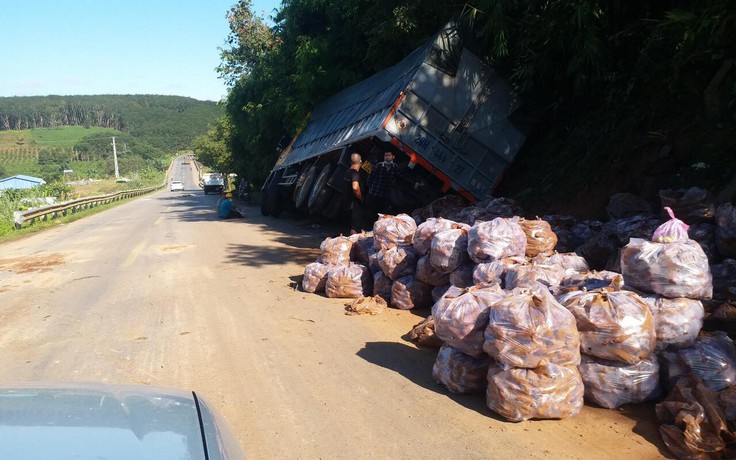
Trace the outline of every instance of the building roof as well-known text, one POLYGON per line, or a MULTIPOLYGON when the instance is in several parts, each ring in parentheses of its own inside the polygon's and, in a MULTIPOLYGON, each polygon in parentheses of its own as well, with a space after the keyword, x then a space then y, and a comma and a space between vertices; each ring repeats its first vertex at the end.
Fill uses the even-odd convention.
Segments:
POLYGON ((46 184, 46 182, 44 179, 25 175, 15 175, 6 178, 0 179, 0 190, 13 189, 21 189, 30 188, 46 184))

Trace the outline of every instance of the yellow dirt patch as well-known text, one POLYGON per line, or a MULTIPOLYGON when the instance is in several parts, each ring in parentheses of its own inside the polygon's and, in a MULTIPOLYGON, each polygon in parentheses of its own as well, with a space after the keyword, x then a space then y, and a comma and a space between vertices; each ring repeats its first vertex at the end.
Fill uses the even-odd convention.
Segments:
POLYGON ((185 244, 181 245, 162 246, 158 248, 158 251, 163 253, 170 252, 179 252, 189 248, 193 245, 191 244, 185 244))
POLYGON ((64 254, 54 253, 48 255, 17 258, 5 259, 0 259, 0 270, 7 270, 19 273, 46 272, 51 270, 55 266, 65 263, 64 254))

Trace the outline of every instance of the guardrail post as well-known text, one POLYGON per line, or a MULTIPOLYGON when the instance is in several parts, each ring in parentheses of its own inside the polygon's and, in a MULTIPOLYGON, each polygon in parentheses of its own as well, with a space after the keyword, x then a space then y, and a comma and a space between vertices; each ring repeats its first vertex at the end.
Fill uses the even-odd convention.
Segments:
POLYGON ((25 219, 22 212, 20 211, 15 211, 13 214, 14 225, 16 229, 20 229, 25 219))
POLYGON ((144 194, 153 192, 164 187, 167 182, 163 182, 161 185, 146 188, 117 192, 102 196, 76 199, 65 203, 52 205, 27 211, 14 211, 13 215, 14 227, 17 229, 21 229, 24 223, 33 224, 37 219, 44 221, 58 217, 60 215, 66 216, 70 210, 73 213, 105 204, 131 197, 139 196, 144 194))

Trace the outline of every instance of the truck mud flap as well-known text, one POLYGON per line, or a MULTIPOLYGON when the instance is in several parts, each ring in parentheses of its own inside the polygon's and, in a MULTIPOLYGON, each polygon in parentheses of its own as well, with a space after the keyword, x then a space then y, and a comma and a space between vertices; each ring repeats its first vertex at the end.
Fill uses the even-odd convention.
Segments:
POLYGON ((266 184, 263 189, 263 194, 261 208, 261 212, 263 216, 267 216, 272 215, 276 217, 280 214, 279 203, 279 182, 284 173, 284 169, 272 173, 270 180, 266 184))
POLYGON ((342 214, 346 212, 347 200, 345 196, 339 193, 335 192, 330 199, 321 215, 330 220, 335 220, 339 218, 342 214))

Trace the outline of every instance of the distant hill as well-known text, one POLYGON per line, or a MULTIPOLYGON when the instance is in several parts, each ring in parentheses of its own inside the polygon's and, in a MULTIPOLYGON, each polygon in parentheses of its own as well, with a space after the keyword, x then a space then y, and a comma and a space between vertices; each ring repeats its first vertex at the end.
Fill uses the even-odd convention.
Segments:
POLYGON ((15 174, 24 174, 42 177, 48 182, 60 179, 103 178, 112 176, 115 170, 112 141, 115 136, 119 171, 128 176, 159 176, 168 166, 172 153, 183 150, 192 150, 194 138, 206 133, 209 125, 223 114, 223 109, 214 102, 175 96, 145 95, 100 95, 96 96, 60 96, 0 97, 0 177, 15 174))
POLYGON ((0 97, 0 131, 73 126, 110 128, 129 134, 133 137, 163 151, 174 151, 191 148, 194 138, 206 133, 208 125, 223 114, 223 109, 214 102, 176 96, 148 95, 94 95, 92 96, 56 96, 0 97))

